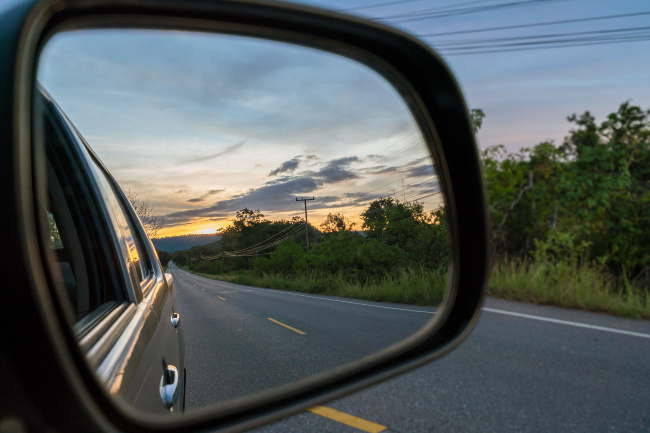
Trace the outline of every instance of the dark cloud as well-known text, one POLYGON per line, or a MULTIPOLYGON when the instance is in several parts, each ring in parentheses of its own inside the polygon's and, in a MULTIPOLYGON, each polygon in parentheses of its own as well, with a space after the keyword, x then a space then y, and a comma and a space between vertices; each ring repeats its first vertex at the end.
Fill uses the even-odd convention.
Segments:
POLYGON ((276 176, 281 173, 290 172, 295 171, 298 167, 300 163, 299 157, 295 157, 290 160, 284 162, 276 169, 268 173, 268 177, 276 176))
POLYGON ((285 209, 294 205, 294 196, 308 194, 317 189, 320 184, 315 178, 301 177, 287 178, 282 182, 270 182, 259 188, 250 190, 226 200, 221 200, 210 206, 198 209, 193 209, 171 213, 165 216, 166 221, 172 224, 197 218, 210 217, 214 218, 225 217, 231 217, 236 211, 244 208, 257 209, 268 209, 272 210, 285 209))
POLYGON ((322 182, 327 183, 334 183, 346 180, 355 179, 359 177, 357 174, 347 169, 348 166, 355 162, 359 161, 358 157, 354 156, 352 157, 346 157, 333 160, 327 163, 327 165, 319 170, 313 173, 313 175, 321 179, 322 182))
POLYGON ((379 166, 372 170, 367 173, 375 175, 380 174, 388 174, 395 173, 399 171, 399 167, 393 167, 379 166))
POLYGON ((431 176, 435 175, 434 167, 430 164, 421 164, 423 165, 414 166, 408 169, 406 172, 409 177, 414 177, 431 176))
POLYGON ((174 193, 178 194, 186 192, 188 190, 180 190, 178 191, 177 191, 174 193))
POLYGON ((187 200, 187 202, 192 203, 203 202, 207 198, 212 195, 225 191, 226 190, 220 189, 213 189, 199 197, 187 200))
MULTIPOLYGON (((245 208, 272 211, 290 211, 295 204, 295 197, 303 195, 314 195, 314 191, 326 185, 360 177, 350 169, 351 165, 359 161, 358 157, 353 156, 335 159, 327 162, 318 170, 308 171, 295 175, 284 175, 268 181, 262 186, 217 202, 210 206, 171 213, 165 216, 166 220, 171 224, 182 222, 196 218, 231 218, 237 210, 245 208)), ((362 195, 347 194, 343 197, 339 196, 324 196, 318 197, 318 203, 311 203, 309 207, 313 209, 328 208, 333 208, 350 205, 349 198, 353 198, 353 204, 362 199, 362 195)), ((282 164, 277 170, 294 171, 291 164, 299 165, 301 156, 297 156, 282 164)), ((193 203, 204 201, 210 193, 187 201, 193 203)), ((210 192, 218 192, 221 190, 213 190, 210 192)))
POLYGON ((225 149, 213 154, 205 155, 187 160, 183 163, 188 163, 201 162, 207 160, 212 159, 223 156, 223 155, 234 152, 243 146, 246 140, 244 140, 236 144, 230 146, 225 149))

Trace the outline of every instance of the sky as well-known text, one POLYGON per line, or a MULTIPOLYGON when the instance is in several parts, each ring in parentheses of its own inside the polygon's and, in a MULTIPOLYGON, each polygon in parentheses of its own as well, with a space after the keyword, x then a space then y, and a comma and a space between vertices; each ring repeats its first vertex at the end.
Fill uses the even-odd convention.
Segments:
MULTIPOLYGON (((308 204, 310 222, 317 224, 331 211, 355 220, 371 200, 390 194, 404 201, 420 200, 429 211, 443 202, 428 155, 410 112, 392 87, 373 71, 353 61, 330 54, 280 43, 223 35, 152 31, 94 31, 60 33, 48 43, 41 58, 38 77, 124 188, 149 201, 168 223, 160 236, 214 231, 227 225, 239 208, 260 209, 270 220, 304 215, 303 203, 294 199, 315 196, 308 204)), ((479 0, 457 1, 404 0, 309 0, 302 3, 338 10, 385 22, 422 38, 440 53, 455 74, 470 108, 480 108, 487 114, 477 140, 482 149, 502 143, 511 153, 549 139, 559 144, 572 126, 566 116, 590 111, 600 122, 626 100, 645 109, 650 108, 650 40, 650 5, 647 1, 563 0, 479 0)))
POLYGON ((647 0, 460 0, 455 1, 407 0, 310 0, 301 3, 338 10, 376 20, 399 28, 415 36, 472 31, 489 28, 526 25, 647 12, 642 15, 477 32, 435 36, 422 38, 442 55, 459 81, 468 105, 472 108, 480 108, 487 114, 478 136, 480 148, 503 144, 511 153, 550 139, 559 144, 572 126, 566 119, 570 114, 590 111, 600 122, 627 100, 645 109, 650 109, 650 5, 647 0), (493 44, 524 43, 550 39, 540 37, 554 34, 564 35, 552 39, 558 41, 578 38, 591 45, 560 47, 571 42, 543 45, 525 45, 514 47, 494 47, 493 44), (476 53, 476 49, 461 53, 457 48, 482 44, 492 45, 491 51, 518 48, 523 50, 500 52, 476 53), (604 44, 592 39, 594 31, 605 31, 616 43, 604 44), (498 42, 493 39, 529 37, 534 39, 498 42))
POLYGON ((149 201, 166 222, 159 236, 215 231, 228 225, 240 209, 260 210, 270 220, 304 216, 304 202, 295 199, 315 197, 308 202, 309 222, 317 226, 331 213, 340 213, 355 223, 372 199, 398 194, 400 201, 420 200, 428 211, 437 208, 443 200, 427 149, 409 109, 393 87, 374 71, 350 59, 308 48, 236 36, 180 32, 124 30, 69 31, 55 36, 46 46, 39 64, 38 78, 83 135, 123 189, 149 201))

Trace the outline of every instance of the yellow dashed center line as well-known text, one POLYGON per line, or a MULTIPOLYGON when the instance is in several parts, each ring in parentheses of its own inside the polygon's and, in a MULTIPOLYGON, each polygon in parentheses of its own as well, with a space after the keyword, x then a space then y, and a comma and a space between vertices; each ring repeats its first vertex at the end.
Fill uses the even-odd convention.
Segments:
POLYGON ((284 327, 293 331, 299 334, 303 335, 307 334, 306 333, 287 325, 280 322, 272 318, 268 318, 268 320, 269 320, 284 327))
POLYGON ((226 299, 220 296, 218 296, 219 298, 225 301, 226 299))
POLYGON ((365 420, 324 406, 315 406, 305 410, 349 426, 370 433, 378 433, 387 429, 387 427, 382 425, 365 420))

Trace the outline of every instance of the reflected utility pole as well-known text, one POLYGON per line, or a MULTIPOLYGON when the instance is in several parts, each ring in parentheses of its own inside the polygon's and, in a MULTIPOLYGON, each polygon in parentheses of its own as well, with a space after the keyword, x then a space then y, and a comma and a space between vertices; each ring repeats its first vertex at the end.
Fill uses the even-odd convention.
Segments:
POLYGON ((305 225, 306 245, 306 249, 309 250, 308 225, 307 214, 307 201, 310 200, 314 200, 314 197, 310 198, 304 198, 298 199, 296 196, 296 201, 302 201, 304 202, 305 210, 305 225))

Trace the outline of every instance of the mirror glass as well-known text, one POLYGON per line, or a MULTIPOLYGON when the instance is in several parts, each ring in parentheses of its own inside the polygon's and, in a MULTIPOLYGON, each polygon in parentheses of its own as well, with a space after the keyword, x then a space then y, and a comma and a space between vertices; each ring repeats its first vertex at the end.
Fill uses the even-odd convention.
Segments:
POLYGON ((92 30, 65 31, 52 37, 43 48, 38 70, 37 129, 48 147, 48 220, 53 273, 67 293, 70 320, 90 363, 109 392, 145 412, 166 413, 187 411, 282 386, 366 357, 405 339, 431 319, 445 292, 450 248, 442 194, 433 163, 413 115, 397 90, 373 69, 346 57, 293 44, 240 36, 161 30, 92 30), (150 237, 170 287, 164 286, 150 237))

